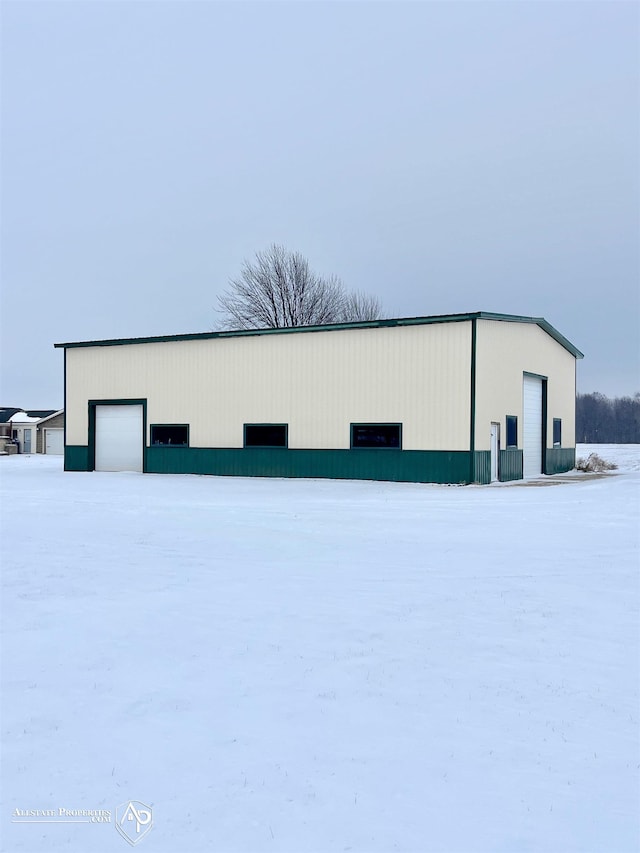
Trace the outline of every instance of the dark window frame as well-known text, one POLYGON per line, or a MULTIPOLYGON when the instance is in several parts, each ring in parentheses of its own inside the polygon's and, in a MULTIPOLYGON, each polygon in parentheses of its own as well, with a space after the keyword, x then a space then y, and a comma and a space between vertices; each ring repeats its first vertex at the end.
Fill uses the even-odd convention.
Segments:
POLYGON ((190 446, 190 424, 177 424, 155 423, 150 425, 150 447, 182 448, 190 446), (154 429, 158 428, 181 429, 186 429, 186 443, 174 443, 154 442, 154 429))
POLYGON ((514 415, 506 415, 505 426, 505 439, 506 449, 518 449, 518 416, 514 415), (514 439, 514 441, 510 441, 510 437, 514 439))
POLYGON ((561 447, 562 437, 562 418, 553 418, 553 447, 561 447), (557 441, 556 438, 556 430, 557 432, 557 441))
POLYGON ((402 450, 403 440, 403 424, 400 422, 352 422, 350 425, 350 449, 357 450, 402 450), (354 443, 354 430, 360 428, 375 428, 378 427, 396 427, 398 430, 398 446, 381 445, 363 445, 354 443))
POLYGON ((243 423, 243 449, 264 448, 269 448, 288 449, 288 423, 243 423), (284 444, 247 444, 247 428, 284 428, 284 444))

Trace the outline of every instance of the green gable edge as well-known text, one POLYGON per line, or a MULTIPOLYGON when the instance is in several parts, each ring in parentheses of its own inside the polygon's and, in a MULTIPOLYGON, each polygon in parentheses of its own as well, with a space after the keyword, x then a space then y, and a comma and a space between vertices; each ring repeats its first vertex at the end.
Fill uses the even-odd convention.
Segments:
POLYGON ((390 319, 310 326, 210 332, 160 336, 57 343, 53 347, 67 349, 84 347, 133 345, 140 344, 255 336, 260 335, 305 333, 420 325, 440 323, 472 321, 476 319, 536 324, 574 356, 579 359, 584 357, 583 353, 579 350, 549 323, 544 318, 540 318, 484 312, 473 313, 429 316, 421 317, 390 319))

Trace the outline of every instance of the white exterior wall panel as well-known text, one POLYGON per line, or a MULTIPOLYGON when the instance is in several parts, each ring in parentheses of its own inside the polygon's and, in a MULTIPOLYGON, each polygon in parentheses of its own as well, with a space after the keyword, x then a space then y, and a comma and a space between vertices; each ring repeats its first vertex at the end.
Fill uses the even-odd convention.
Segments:
POLYGON ((518 446, 522 449, 523 429, 523 373, 526 372, 548 377, 547 392, 547 446, 551 448, 553 418, 562 418, 562 447, 575 447, 575 357, 536 324, 486 320, 477 320, 475 446, 477 450, 490 450, 490 425, 493 420, 504 425, 506 415, 518 415, 518 446))
POLYGON ((347 449, 350 443, 349 422, 402 422, 404 449, 469 450, 471 333, 470 320, 449 323, 305 333, 291 333, 67 349, 67 445, 87 445, 88 435, 87 400, 92 399, 148 399, 147 423, 189 423, 191 447, 242 447, 242 423, 289 423, 289 448, 347 449))

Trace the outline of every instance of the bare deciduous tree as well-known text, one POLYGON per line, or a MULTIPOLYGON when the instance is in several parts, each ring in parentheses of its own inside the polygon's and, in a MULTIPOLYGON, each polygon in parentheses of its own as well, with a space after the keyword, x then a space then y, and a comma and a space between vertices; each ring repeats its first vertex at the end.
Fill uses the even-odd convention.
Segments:
POLYGON ((382 315, 382 309, 380 301, 376 297, 365 294, 359 291, 346 294, 344 308, 344 321, 363 321, 380 319, 382 315))
POLYGON ((377 319, 380 315, 379 301, 360 293, 348 294, 337 276, 321 277, 312 272, 307 261, 300 253, 290 252, 281 246, 274 244, 266 250, 257 252, 253 261, 245 261, 237 278, 231 280, 229 287, 218 299, 219 310, 222 315, 221 328, 231 329, 280 328, 324 324, 364 319, 377 319))

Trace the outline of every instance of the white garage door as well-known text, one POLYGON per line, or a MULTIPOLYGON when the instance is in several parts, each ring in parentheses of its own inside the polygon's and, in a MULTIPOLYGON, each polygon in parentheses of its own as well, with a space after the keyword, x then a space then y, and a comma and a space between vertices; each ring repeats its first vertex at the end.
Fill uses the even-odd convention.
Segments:
POLYGON ((95 470, 100 471, 143 471, 143 413, 141 405, 100 405, 96 407, 95 428, 95 470))
POLYGON ((52 455, 63 455, 64 451, 64 429, 45 429, 45 453, 52 455))
POLYGON ((542 472, 542 379, 524 375, 523 387, 523 476, 528 477, 539 476, 542 472))

